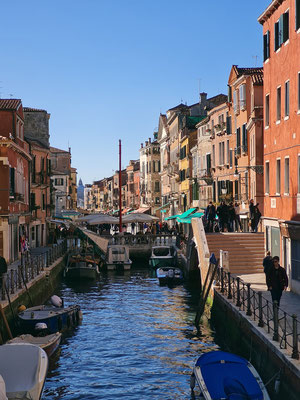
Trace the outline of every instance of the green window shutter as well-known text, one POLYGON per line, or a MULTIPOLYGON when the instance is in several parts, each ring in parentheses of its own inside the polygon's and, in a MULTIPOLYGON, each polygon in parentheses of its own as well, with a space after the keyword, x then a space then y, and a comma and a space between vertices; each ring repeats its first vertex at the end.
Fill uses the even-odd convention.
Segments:
POLYGON ((282 20, 283 24, 282 28, 283 34, 283 42, 286 42, 289 38, 289 10, 282 15, 282 20))
POLYGON ((279 26, 278 30, 279 34, 278 32, 279 42, 278 41, 279 48, 283 43, 283 24, 284 14, 282 14, 279 19, 279 26))
POLYGON ((232 133, 231 128, 232 130, 231 117, 232 116, 227 116, 226 119, 226 132, 229 136, 232 133))
POLYGON ((274 25, 274 51, 276 51, 279 47, 279 22, 276 22, 274 25))

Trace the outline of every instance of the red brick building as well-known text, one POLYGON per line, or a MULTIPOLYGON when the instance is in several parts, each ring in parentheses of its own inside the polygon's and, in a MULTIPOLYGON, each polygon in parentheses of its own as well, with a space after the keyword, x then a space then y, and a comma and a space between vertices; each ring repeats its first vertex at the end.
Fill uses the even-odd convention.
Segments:
POLYGON ((266 248, 271 250, 272 255, 279 255, 281 259, 281 265, 285 267, 290 278, 291 289, 300 293, 300 55, 300 0, 274 0, 257 20, 263 25, 264 59, 264 189, 265 193, 264 204, 264 222, 266 233, 266 248))
POLYGON ((28 228, 30 220, 29 203, 29 163, 31 159, 29 152, 29 145, 24 140, 24 119, 22 103, 20 99, 0 99, 0 221, 0 254, 4 256, 9 263, 17 259, 21 251, 21 238, 25 236, 28 237, 28 228))

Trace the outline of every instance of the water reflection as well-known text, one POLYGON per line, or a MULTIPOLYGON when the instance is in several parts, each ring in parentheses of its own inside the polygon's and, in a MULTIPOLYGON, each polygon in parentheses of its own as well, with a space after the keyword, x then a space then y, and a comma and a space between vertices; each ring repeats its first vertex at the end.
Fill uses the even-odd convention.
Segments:
POLYGON ((195 311, 199 295, 188 287, 178 286, 172 288, 160 286, 148 269, 139 269, 122 275, 112 272, 106 275, 102 274, 99 281, 86 283, 62 285, 61 292, 66 304, 79 303, 83 313, 83 323, 63 339, 59 355, 51 361, 43 398, 55 400, 62 399, 103 399, 107 400, 119 398, 135 400, 148 399, 191 399, 189 380, 193 364, 200 352, 209 350, 214 346, 213 335, 208 323, 204 323, 201 332, 197 332, 194 326, 195 311))

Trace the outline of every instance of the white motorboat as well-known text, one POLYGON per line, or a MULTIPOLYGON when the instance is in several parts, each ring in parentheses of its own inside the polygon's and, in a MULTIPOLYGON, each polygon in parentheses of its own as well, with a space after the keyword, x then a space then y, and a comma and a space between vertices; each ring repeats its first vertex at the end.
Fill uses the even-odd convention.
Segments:
POLYGON ((259 374, 250 362, 240 356, 222 351, 212 351, 207 353, 203 353, 196 361, 191 378, 191 389, 194 390, 195 384, 198 384, 202 396, 205 400, 222 399, 228 399, 271 400, 259 374))
POLYGON ((48 358, 46 353, 38 346, 26 343, 20 343, 16 344, 7 344, 0 346, 0 373, 5 383, 7 400, 40 400, 41 398, 48 368, 48 358))
POLYGON ((149 260, 149 266, 156 269, 158 268, 165 267, 176 267, 177 265, 177 252, 175 247, 171 245, 159 245, 157 246, 153 246, 151 256, 149 260))
POLYGON ((115 269, 130 270, 131 268, 132 262, 129 257, 129 250, 128 246, 116 244, 114 244, 109 246, 108 245, 106 259, 105 265, 106 263, 107 270, 117 270, 115 269))

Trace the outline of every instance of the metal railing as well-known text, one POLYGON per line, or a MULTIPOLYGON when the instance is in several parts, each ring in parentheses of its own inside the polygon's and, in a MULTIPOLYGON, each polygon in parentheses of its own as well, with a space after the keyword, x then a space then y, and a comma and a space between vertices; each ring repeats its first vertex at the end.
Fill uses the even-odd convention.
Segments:
POLYGON ((217 274, 217 288, 220 293, 229 300, 233 302, 240 310, 257 322, 258 326, 266 329, 268 333, 273 335, 272 337, 274 341, 279 342, 280 349, 287 349, 291 350, 291 357, 295 359, 299 359, 300 325, 296 314, 290 315, 279 307, 276 301, 274 303, 265 298, 261 291, 252 290, 250 283, 246 283, 238 277, 232 276, 230 272, 225 271, 221 266, 217 274))
POLYGON ((140 234, 134 235, 128 234, 130 235, 118 236, 116 235, 109 239, 109 244, 119 244, 131 246, 144 245, 152 246, 159 245, 174 245, 178 242, 177 235, 167 234, 154 235, 152 234, 140 234))
POLYGON ((66 239, 60 243, 54 245, 45 252, 36 256, 32 256, 29 251, 21 255, 20 264, 14 268, 8 269, 7 273, 2 275, 1 290, 0 299, 4 301, 8 299, 19 290, 27 286, 27 284, 38 276, 43 271, 52 264, 59 258, 63 256, 67 250, 68 247, 66 239))

